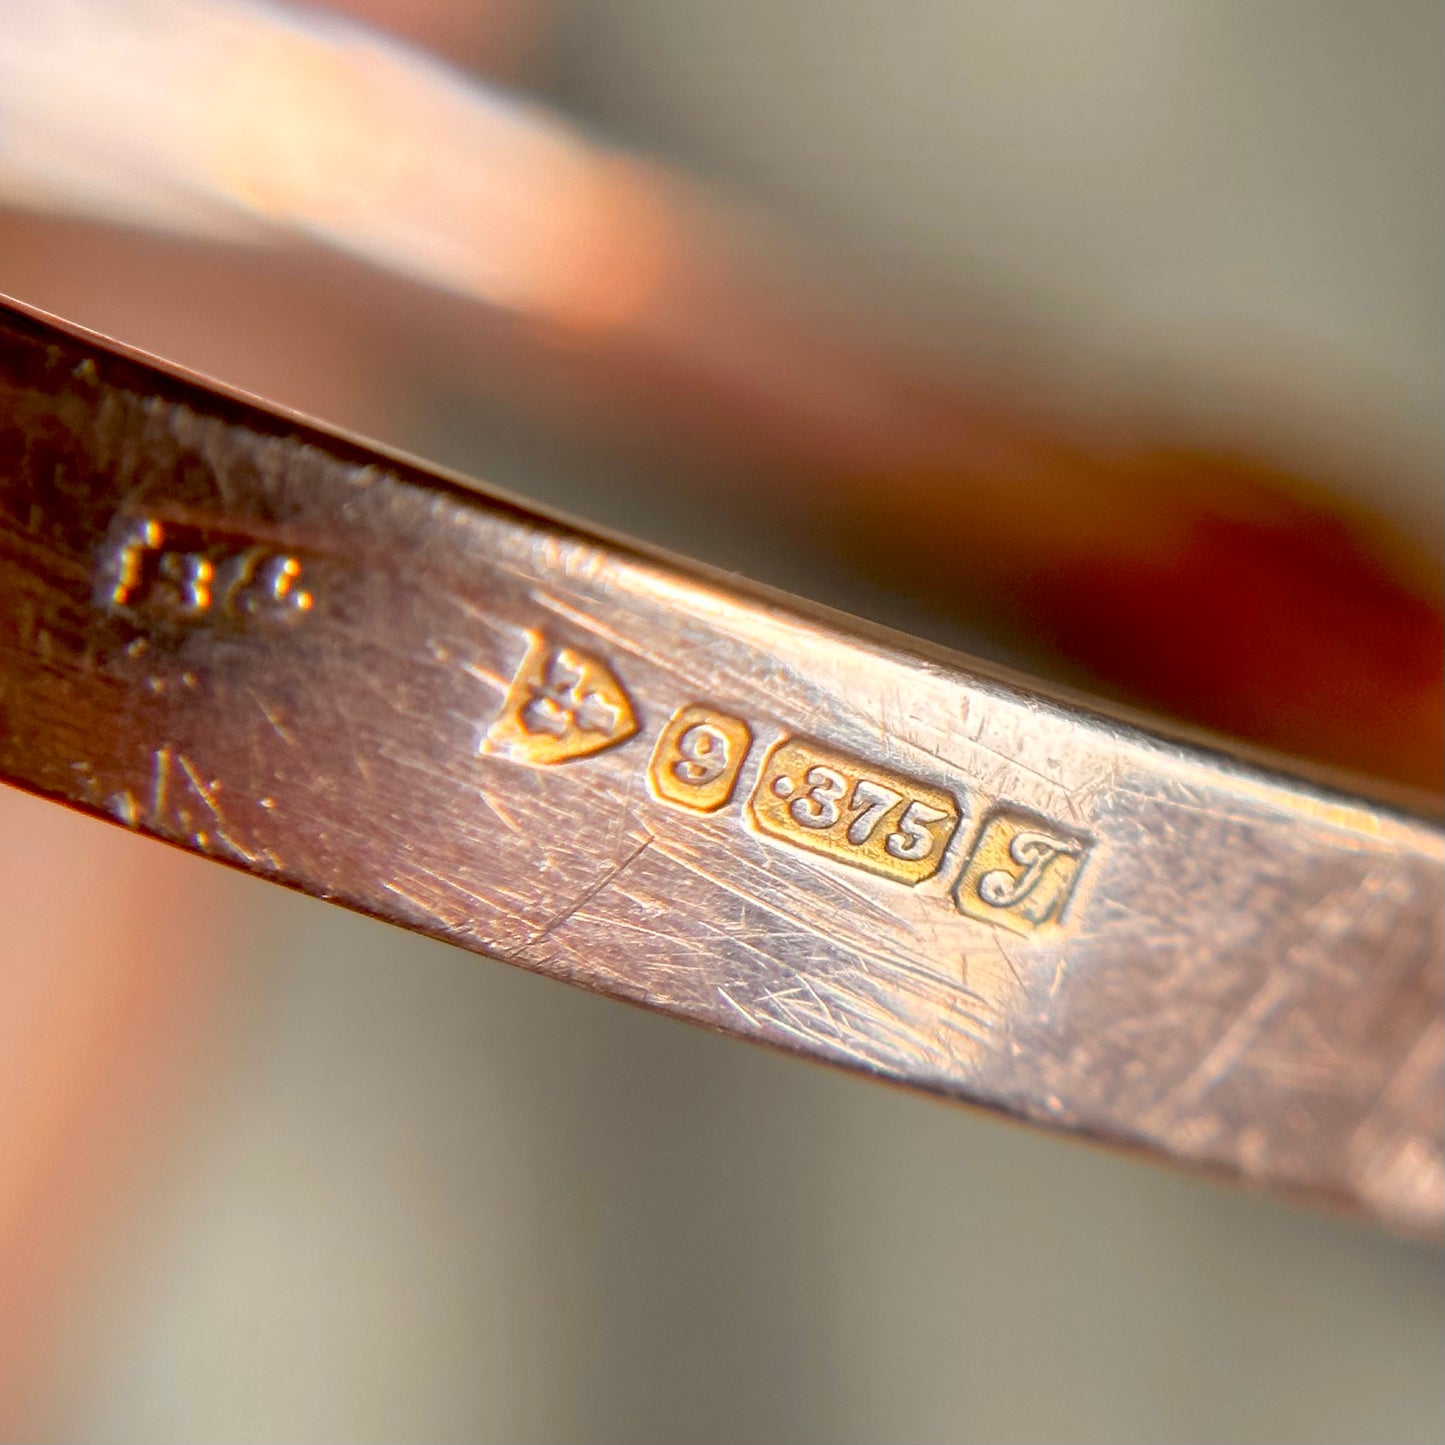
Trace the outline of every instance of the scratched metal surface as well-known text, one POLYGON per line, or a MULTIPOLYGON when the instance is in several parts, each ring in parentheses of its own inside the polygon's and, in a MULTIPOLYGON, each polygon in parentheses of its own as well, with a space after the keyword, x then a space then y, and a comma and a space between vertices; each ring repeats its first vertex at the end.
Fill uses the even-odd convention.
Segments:
POLYGON ((954 657, 639 553, 173 375, 15 310, 0 312, 0 775, 217 859, 520 965, 742 1036, 1358 1212, 1405 1232, 1438 1233, 1445 1204, 1442 1103, 1445 876, 1439 827, 1062 704, 954 657))

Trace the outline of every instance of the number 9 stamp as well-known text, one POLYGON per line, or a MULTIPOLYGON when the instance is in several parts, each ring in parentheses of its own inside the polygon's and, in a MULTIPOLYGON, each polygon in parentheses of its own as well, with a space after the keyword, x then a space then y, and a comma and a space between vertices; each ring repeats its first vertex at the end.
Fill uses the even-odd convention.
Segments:
POLYGON ((746 722, 697 703, 679 710, 661 733, 647 774, 651 790, 659 800, 701 813, 717 811, 731 799, 740 769, 751 747, 752 733, 746 722))

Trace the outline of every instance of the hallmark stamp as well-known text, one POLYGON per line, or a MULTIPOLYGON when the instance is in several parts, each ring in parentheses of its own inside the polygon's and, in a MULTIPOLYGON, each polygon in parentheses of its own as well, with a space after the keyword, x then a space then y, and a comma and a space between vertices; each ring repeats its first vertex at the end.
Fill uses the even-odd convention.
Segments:
POLYGON ((1051 822, 1005 806, 994 810, 985 820, 955 892, 956 905, 966 916, 1028 935, 1063 922, 1089 845, 1086 840, 1063 830, 1051 822))
POLYGON ((776 745, 766 760, 749 805, 756 827, 770 837, 910 886, 924 881, 936 872, 960 819, 959 807, 949 793, 810 740, 789 738, 776 745))
POLYGON ((289 552, 240 534, 152 516, 131 523, 103 560, 98 581, 101 606, 149 622, 243 626, 255 622, 287 625, 311 611, 316 599, 304 581, 302 559, 289 552))
POLYGON ((742 765, 752 744, 752 732, 747 723, 702 704, 695 704, 680 709, 669 722, 659 738, 648 772, 649 787, 658 799, 689 810, 706 813, 720 809, 730 800, 742 765))
POLYGON ((553 645, 540 632, 531 631, 526 655, 510 686, 500 714, 482 740, 480 752, 531 765, 546 766, 602 752, 630 738, 639 728, 634 708, 620 681, 603 660, 577 648, 553 645))

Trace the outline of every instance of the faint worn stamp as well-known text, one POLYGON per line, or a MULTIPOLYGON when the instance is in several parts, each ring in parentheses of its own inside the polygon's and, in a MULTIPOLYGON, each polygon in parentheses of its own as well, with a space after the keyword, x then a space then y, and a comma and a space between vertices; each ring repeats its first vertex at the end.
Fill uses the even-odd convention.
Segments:
POLYGON ((203 624, 240 628, 252 624, 284 624, 297 621, 312 610, 316 598, 303 577, 303 559, 285 549, 236 532, 173 519, 147 517, 131 522, 103 557, 98 580, 101 607, 153 623, 189 626, 203 624))
POLYGON ((538 632, 530 632, 527 653, 508 691, 502 710, 482 741, 480 752, 532 765, 551 765, 601 752, 630 738, 639 728, 634 708, 619 679, 602 659, 574 647, 554 645, 538 632))
POLYGON ((1090 842, 1052 822, 1013 808, 997 808, 985 819, 954 895, 958 908, 970 917, 1028 935, 1064 921, 1090 842))
POLYGON ((654 795, 661 800, 696 812, 712 812, 724 806, 731 797, 742 765, 751 747, 752 733, 747 723, 701 703, 679 709, 660 735, 647 776, 654 795))

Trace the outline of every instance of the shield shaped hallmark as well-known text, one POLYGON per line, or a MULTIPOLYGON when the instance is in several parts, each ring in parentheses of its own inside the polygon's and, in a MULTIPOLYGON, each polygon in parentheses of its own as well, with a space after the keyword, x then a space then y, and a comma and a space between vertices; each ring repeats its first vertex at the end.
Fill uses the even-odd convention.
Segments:
POLYGON ((591 654, 570 646, 556 646, 537 631, 528 632, 528 649, 497 718, 482 740, 479 752, 534 766, 547 766, 594 754, 623 742, 638 731, 638 720, 626 691, 607 663, 591 654))

